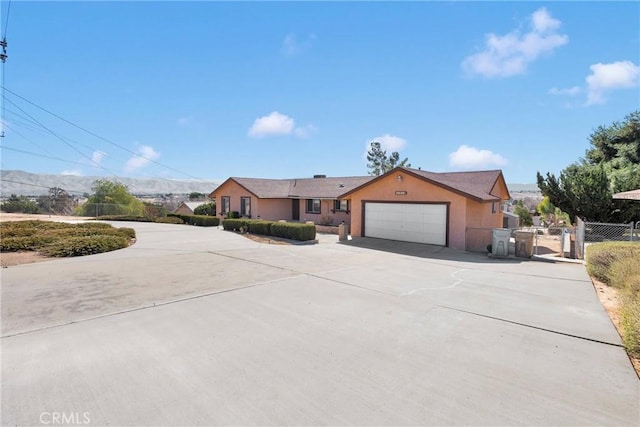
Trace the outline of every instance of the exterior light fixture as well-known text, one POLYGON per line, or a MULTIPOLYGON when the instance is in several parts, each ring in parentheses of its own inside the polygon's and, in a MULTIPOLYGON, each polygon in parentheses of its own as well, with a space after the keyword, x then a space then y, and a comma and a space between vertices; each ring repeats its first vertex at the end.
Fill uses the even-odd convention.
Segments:
POLYGON ((402 175, 398 175, 397 177, 397 181, 400 182, 402 182, 403 178, 402 175))

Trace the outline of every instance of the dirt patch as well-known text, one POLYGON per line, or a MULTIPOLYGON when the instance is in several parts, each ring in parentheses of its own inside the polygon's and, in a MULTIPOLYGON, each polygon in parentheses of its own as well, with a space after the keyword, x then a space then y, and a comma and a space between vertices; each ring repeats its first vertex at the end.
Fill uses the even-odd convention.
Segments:
POLYGON ((266 244, 285 245, 289 245, 290 243, 285 241, 279 240, 265 236, 257 235, 246 233, 245 234, 241 234, 245 237, 256 242, 266 244))
POLYGON ((21 251, 23 252, 6 252, 0 253, 0 264, 2 268, 6 268, 11 266, 34 263, 45 261, 52 259, 51 257, 47 257, 36 252, 21 251))
MULTIPOLYGON (((620 312, 622 305, 622 301, 618 289, 607 285, 593 278, 592 281, 597 294, 603 306, 611 319, 619 334, 622 336, 622 333, 620 323, 620 312)), ((631 356, 629 356, 638 376, 640 377, 640 358, 631 356)))
POLYGON ((84 217, 70 216, 52 215, 34 214, 14 213, 10 213, 0 212, 0 222, 11 221, 33 220, 50 221, 64 222, 75 221, 92 220, 94 217, 84 217))

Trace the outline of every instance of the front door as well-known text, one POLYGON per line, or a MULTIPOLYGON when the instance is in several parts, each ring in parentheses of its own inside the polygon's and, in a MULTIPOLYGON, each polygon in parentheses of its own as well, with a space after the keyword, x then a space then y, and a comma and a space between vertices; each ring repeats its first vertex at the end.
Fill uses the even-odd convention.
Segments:
POLYGON ((292 220, 296 221, 300 219, 300 203, 299 199, 292 199, 292 220))

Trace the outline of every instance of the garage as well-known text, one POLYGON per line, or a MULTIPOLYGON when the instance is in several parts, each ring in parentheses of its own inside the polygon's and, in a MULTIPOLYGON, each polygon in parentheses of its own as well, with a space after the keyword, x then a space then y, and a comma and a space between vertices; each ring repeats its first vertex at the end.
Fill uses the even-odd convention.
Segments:
POLYGON ((384 239, 447 246, 447 226, 448 204, 421 203, 367 202, 364 205, 364 236, 384 239))

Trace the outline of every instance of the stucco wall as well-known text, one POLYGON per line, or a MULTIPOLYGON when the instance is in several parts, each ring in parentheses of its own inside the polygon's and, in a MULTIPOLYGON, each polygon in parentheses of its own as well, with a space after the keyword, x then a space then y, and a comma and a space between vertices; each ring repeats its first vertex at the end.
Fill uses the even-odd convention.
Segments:
POLYGON ((351 235, 355 237, 362 237, 362 201, 417 202, 450 203, 449 210, 449 247, 465 250, 465 235, 467 211, 467 198, 404 173, 400 172, 386 177, 368 185, 347 197, 351 202, 351 235), (396 191, 405 191, 407 195, 397 195, 396 191), (399 174, 403 177, 401 183, 396 179, 399 174))
POLYGON ((350 219, 351 215, 342 211, 331 212, 334 208, 334 200, 321 200, 321 211, 319 214, 306 212, 307 199, 300 199, 300 220, 304 222, 308 221, 312 221, 317 224, 321 223, 323 219, 331 219, 331 225, 338 225, 343 221, 346 223, 350 223, 350 219))
POLYGON ((292 200, 288 199, 260 199, 258 202, 259 208, 253 218, 261 217, 260 219, 277 221, 280 220, 292 220, 292 200))

